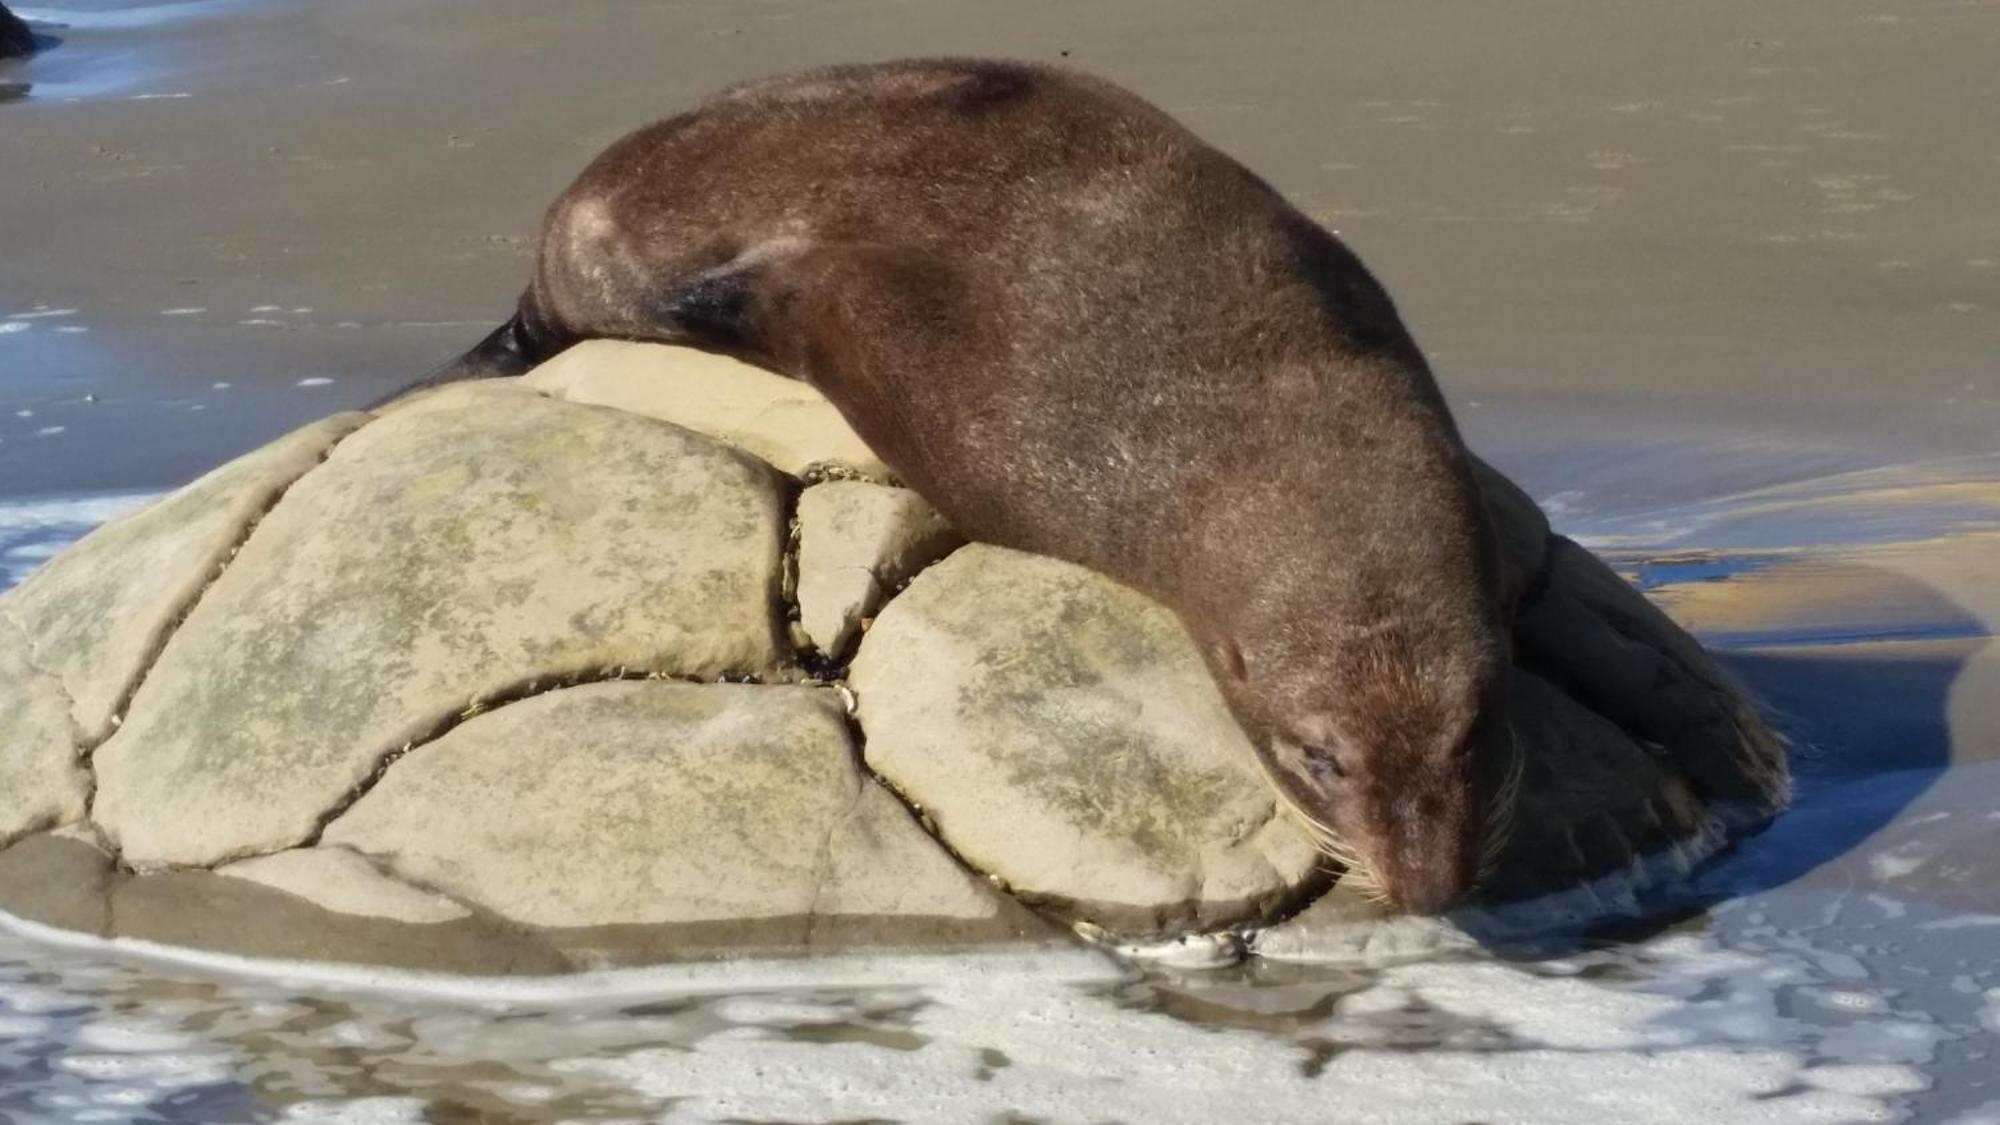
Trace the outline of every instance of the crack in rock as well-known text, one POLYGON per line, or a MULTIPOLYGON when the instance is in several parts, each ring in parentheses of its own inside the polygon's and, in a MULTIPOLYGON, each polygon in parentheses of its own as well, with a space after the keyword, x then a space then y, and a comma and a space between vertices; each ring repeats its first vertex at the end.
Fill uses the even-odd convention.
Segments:
MULTIPOLYGON (((661 671, 621 666, 578 675, 557 677, 539 676, 470 701, 464 708, 441 717, 428 731, 401 746, 380 753, 367 775, 318 818, 312 831, 302 842, 275 850, 318 846, 328 828, 377 786, 395 763, 437 741, 468 721, 527 700, 573 688, 600 683, 623 681, 669 681, 698 685, 713 683, 766 684, 766 679, 750 675, 724 676, 711 680, 661 671)), ((220 860, 210 866, 252 857, 247 854, 220 860)))
POLYGON ((29 664, 33 670, 52 682, 64 701, 74 736, 73 741, 81 751, 84 740, 80 726, 75 721, 76 701, 62 677, 51 669, 42 658, 38 639, 15 614, 4 597, 0 597, 0 621, 12 626, 22 640, 29 664))
MULTIPOLYGON (((155 668, 172 640, 249 542, 256 531, 295 487, 323 466, 342 444, 376 420, 371 414, 370 419, 335 437, 319 452, 312 463, 290 480, 274 488, 266 502, 247 518, 235 539, 212 566, 206 579, 168 620, 113 705, 109 729, 104 737, 93 741, 85 749, 84 759, 88 764, 97 748, 121 728, 133 700, 155 668)), ((93 808, 95 792, 95 777, 93 768, 93 808)))
POLYGON ((848 728, 850 745, 857 773, 864 783, 876 785, 889 794, 912 818, 923 833, 967 876, 1018 903, 1038 917, 1059 929, 1069 928, 1069 923, 1045 910, 1045 906, 1060 907, 1068 904, 1059 899, 1021 894, 1001 877, 978 867, 957 850, 944 836, 935 821, 925 809, 872 767, 865 758, 866 732, 857 715, 858 704, 852 691, 843 680, 834 685, 841 692, 843 703, 843 720, 848 728))
MULTIPOLYGON (((854 776, 853 791, 845 807, 832 818, 817 851, 812 887, 812 894, 805 911, 805 927, 801 942, 808 948, 812 946, 814 933, 820 923, 819 906, 826 893, 828 880, 832 875, 835 839, 857 814, 866 793, 869 782, 867 776, 857 770, 854 776)), ((852 733, 850 729, 850 753, 852 753, 852 733)))
POLYGON ((89 814, 96 790, 96 779, 83 733, 75 717, 75 701, 59 676, 50 671, 40 660, 32 634, 11 614, 5 599, 0 599, 0 627, 12 628, 20 639, 19 652, 23 655, 27 669, 33 676, 52 685, 61 706, 65 740, 70 750, 70 767, 83 776, 82 818, 64 821, 60 810, 43 815, 25 823, 19 832, 0 836, 0 849, 32 835, 78 823, 89 824, 89 814))

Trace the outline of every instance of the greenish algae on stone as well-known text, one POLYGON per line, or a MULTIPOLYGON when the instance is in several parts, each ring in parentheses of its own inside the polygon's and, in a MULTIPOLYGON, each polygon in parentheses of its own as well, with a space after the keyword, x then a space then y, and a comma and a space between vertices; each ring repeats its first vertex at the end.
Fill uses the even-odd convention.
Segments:
POLYGON ((116 713, 180 617, 228 559, 246 531, 293 482, 318 464, 330 448, 367 421, 367 414, 344 413, 316 422, 231 462, 139 510, 106 523, 30 575, 0 607, 31 638, 38 664, 59 678, 72 702, 73 717, 87 745, 95 745, 111 734, 116 713))
POLYGON ((133 866, 206 865, 303 844, 385 758, 485 699, 542 683, 627 668, 700 678, 773 675, 784 662, 774 610, 784 530, 780 477, 759 461, 675 427, 612 411, 557 403, 514 387, 455 386, 383 417, 347 440, 268 515, 163 650, 118 732, 97 751, 96 820, 133 866))
POLYGON ((1280 813, 1250 747, 1176 617, 1146 597, 1081 567, 1002 548, 974 544, 929 568, 884 610, 850 668, 870 766, 928 814, 957 854, 1030 900, 1118 933, 1149 933, 1222 926, 1262 916, 1313 883, 1319 859, 1309 839, 1280 813))
MULTIPOLYGON (((89 778, 80 759, 81 751, 66 698, 58 681, 35 666, 28 639, 0 614, 0 848, 29 833, 82 819, 89 793, 89 778)), ((9 600, 0 596, 0 608, 9 600)))
POLYGON ((328 828, 325 839, 371 856, 393 872, 542 931, 570 931, 569 944, 590 943, 592 927, 641 934, 644 927, 713 927, 702 948, 815 948, 820 926, 857 920, 950 922, 954 944, 1015 939, 1041 930, 1031 916, 960 869, 895 799, 859 770, 838 695, 827 689, 639 681, 585 685, 536 696, 474 718, 394 764, 375 788, 328 828))

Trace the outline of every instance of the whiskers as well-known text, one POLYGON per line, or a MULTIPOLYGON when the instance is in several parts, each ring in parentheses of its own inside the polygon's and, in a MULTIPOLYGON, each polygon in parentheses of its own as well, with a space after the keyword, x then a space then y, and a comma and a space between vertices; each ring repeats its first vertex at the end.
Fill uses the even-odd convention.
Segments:
POLYGON ((1392 902, 1375 868, 1359 849, 1339 835, 1333 828, 1298 804, 1282 785, 1272 785, 1281 803, 1305 831, 1318 851, 1343 869, 1339 884, 1378 905, 1391 906, 1392 902))
POLYGON ((1509 722, 1507 744, 1509 751, 1507 772, 1488 804, 1480 861, 1475 879, 1475 886, 1485 883, 1495 872, 1508 843, 1514 826, 1519 793, 1525 769, 1525 758, 1513 727, 1509 722))
MULTIPOLYGON (((1364 850, 1337 832, 1330 824, 1302 806, 1282 784, 1271 785, 1281 805, 1306 833, 1321 854, 1343 869, 1340 886, 1380 906, 1393 907, 1395 903, 1386 886, 1381 872, 1364 850)), ((1525 756, 1510 723, 1506 743, 1508 756, 1504 773, 1487 805, 1473 887, 1483 885, 1495 874, 1512 836, 1525 772, 1525 756)))

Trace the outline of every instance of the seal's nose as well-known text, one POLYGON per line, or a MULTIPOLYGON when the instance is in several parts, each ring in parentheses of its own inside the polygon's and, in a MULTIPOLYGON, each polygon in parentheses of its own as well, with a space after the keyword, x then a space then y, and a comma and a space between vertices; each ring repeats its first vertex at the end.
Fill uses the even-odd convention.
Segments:
POLYGON ((1445 913, 1460 903, 1471 891, 1470 866, 1453 841, 1430 840, 1408 840, 1390 870, 1386 886, 1393 904, 1404 913, 1433 917, 1445 913))

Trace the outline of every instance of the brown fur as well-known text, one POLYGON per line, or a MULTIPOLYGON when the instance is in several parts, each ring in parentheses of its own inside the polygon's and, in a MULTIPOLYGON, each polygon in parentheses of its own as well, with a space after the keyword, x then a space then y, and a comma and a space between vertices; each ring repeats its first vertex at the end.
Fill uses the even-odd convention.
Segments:
POLYGON ((1071 560, 1126 582, 1174 608, 1203 646, 1223 691, 1289 806, 1327 830, 1329 849, 1364 867, 1392 904, 1431 912, 1462 896, 1477 874, 1491 793, 1508 767, 1498 684, 1505 657, 1491 541, 1457 433, 1424 363, 1383 290, 1346 247, 1287 205, 1267 184, 1132 94, 1087 76, 1033 65, 944 60, 832 69, 741 86, 613 144, 549 209, 534 277, 516 318, 442 378, 516 369, 585 336, 665 340, 731 351, 820 387, 888 464, 969 536, 1071 560))

